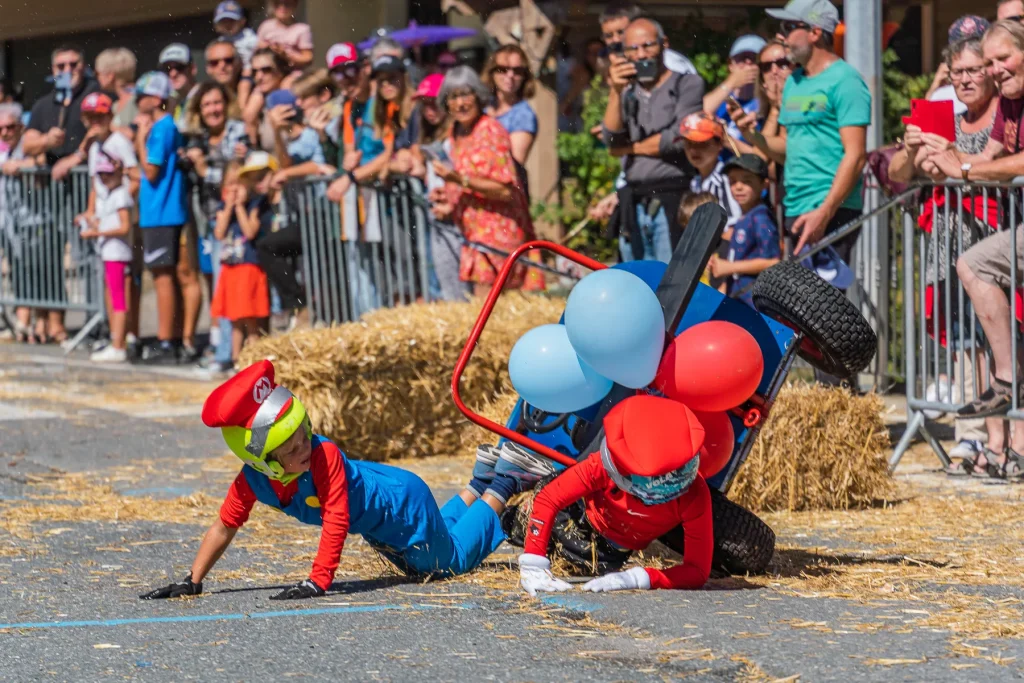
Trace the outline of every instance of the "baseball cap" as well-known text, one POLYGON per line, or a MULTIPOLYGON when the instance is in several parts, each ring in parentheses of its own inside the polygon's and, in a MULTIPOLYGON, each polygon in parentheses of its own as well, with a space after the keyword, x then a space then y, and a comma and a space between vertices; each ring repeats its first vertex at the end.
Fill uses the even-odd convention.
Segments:
POLYGON ((239 3, 232 0, 225 0, 217 5, 214 16, 214 24, 223 20, 236 20, 244 18, 244 13, 243 9, 239 3))
POLYGON ((829 246, 816 253, 801 260, 801 265, 815 272, 819 277, 835 287, 842 290, 848 289, 855 282, 855 276, 852 270, 838 254, 833 247, 829 246))
POLYGON ((192 63, 191 51, 189 47, 181 43, 173 43, 166 46, 161 52, 159 56, 159 64, 173 63, 188 64, 192 63))
POLYGON ((265 151, 253 151, 248 154, 245 160, 243 167, 239 170, 240 175, 267 170, 274 172, 278 171, 279 166, 277 158, 265 151))
POLYGON ((154 71, 143 74, 136 83, 135 90, 136 98, 147 96, 152 96, 157 97, 163 100, 168 100, 172 92, 172 86, 169 78, 165 73, 154 71))
POLYGON ((359 52, 357 48, 353 43, 344 42, 332 45, 327 52, 326 58, 327 68, 331 69, 348 64, 354 63, 359 60, 359 52))
POLYGON ((749 153, 744 153, 732 159, 724 165, 722 170, 723 174, 727 174, 731 169, 740 169, 748 171, 762 178, 768 178, 768 166, 764 159, 757 155, 749 153))
POLYGON ((741 36, 734 41, 730 49, 729 58, 732 58, 740 54, 749 53, 758 54, 764 48, 767 43, 762 37, 751 34, 741 36))
POLYGON ((92 92, 83 99, 80 110, 83 113, 109 114, 112 110, 112 101, 110 97, 101 92, 92 92))
POLYGON ((121 166, 120 161, 110 156, 106 153, 102 153, 98 155, 95 167, 96 173, 112 173, 118 170, 121 166))
POLYGON ((383 73, 404 73, 406 69, 404 62, 399 58, 393 55, 382 55, 373 61, 372 70, 372 74, 383 73))
POLYGON ((704 112, 694 112, 684 118, 680 125, 679 134, 681 138, 694 142, 704 142, 716 138, 723 141, 725 134, 725 130, 721 123, 714 118, 704 112))
POLYGON ((767 9, 767 15, 782 21, 797 21, 806 23, 814 27, 820 28, 827 33, 834 34, 839 21, 838 9, 828 0, 791 0, 781 9, 767 9))
POLYGON ((441 74, 433 74, 424 78, 419 84, 413 97, 416 98, 436 98, 438 95, 445 76, 441 74))
POLYGON ((951 45, 962 40, 979 37, 985 33, 990 26, 990 22, 984 18, 976 15, 965 15, 960 17, 952 23, 948 31, 948 41, 951 45))

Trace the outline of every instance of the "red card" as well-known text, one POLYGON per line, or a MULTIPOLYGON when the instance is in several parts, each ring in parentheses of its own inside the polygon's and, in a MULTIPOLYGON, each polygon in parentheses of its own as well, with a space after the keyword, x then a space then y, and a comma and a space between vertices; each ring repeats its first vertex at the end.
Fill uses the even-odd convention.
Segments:
POLYGON ((940 135, 951 142, 955 142, 954 104, 951 100, 933 101, 914 98, 911 102, 911 115, 902 119, 905 124, 912 124, 918 126, 924 132, 940 135))

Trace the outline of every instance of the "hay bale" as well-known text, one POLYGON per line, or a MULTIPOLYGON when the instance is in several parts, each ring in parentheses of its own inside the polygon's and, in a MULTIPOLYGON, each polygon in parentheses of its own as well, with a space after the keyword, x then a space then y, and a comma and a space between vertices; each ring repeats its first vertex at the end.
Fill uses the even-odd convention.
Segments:
POLYGON ((866 507, 895 497, 894 482, 888 471, 886 453, 890 446, 888 432, 882 420, 883 402, 877 395, 856 396, 846 390, 815 385, 789 384, 780 392, 750 454, 729 491, 729 498, 754 511, 791 511, 825 509, 844 509, 866 507))
MULTIPOLYGON (((370 312, 359 321, 319 330, 305 330, 264 339, 244 349, 239 365, 243 367, 264 358, 274 361, 278 381, 293 391, 305 403, 315 429, 336 441, 343 449, 357 457, 370 460, 457 453, 469 444, 495 440, 494 436, 468 422, 456 408, 449 392, 453 369, 483 302, 476 302, 419 304, 370 312)), ((500 298, 461 381, 462 397, 471 408, 502 423, 516 400, 508 382, 507 361, 514 342, 531 328, 558 320, 565 303, 563 299, 508 293, 500 298)))

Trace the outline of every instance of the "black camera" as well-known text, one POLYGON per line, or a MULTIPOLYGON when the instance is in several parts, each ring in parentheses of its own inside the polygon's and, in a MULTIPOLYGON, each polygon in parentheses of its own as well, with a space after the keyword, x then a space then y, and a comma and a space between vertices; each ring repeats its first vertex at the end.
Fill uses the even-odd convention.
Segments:
POLYGON ((647 58, 635 61, 634 63, 636 70, 635 79, 642 83, 655 80, 658 75, 658 61, 650 58, 647 58))

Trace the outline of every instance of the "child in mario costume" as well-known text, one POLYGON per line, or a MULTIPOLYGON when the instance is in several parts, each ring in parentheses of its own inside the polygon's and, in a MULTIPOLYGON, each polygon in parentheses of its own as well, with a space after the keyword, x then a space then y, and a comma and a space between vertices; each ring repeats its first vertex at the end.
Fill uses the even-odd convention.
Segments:
POLYGON ((246 464, 229 489, 218 518, 204 537, 189 575, 182 581, 140 596, 145 600, 201 594, 203 579, 232 541, 258 500, 302 522, 322 526, 319 547, 309 578, 275 595, 270 599, 296 599, 322 596, 332 583, 348 533, 358 533, 400 569, 411 575, 454 575, 471 571, 504 540, 499 516, 486 500, 476 497, 470 505, 458 495, 439 510, 427 485, 413 473, 386 465, 349 459, 333 442, 313 432, 303 404, 287 389, 274 383, 274 366, 265 360, 243 370, 215 390, 205 402, 202 417, 206 426, 221 428, 228 447, 246 464))
POLYGON ((605 437, 599 449, 557 477, 537 493, 529 519, 524 552, 519 559, 522 587, 533 596, 539 591, 565 591, 572 586, 552 575, 547 555, 556 513, 581 498, 589 525, 611 544, 625 550, 643 550, 652 541, 681 526, 684 538, 683 563, 666 570, 636 567, 625 571, 606 574, 585 584, 582 589, 594 592, 659 588, 701 588, 709 577, 713 551, 713 530, 710 492, 698 469, 705 431, 694 414, 681 403, 660 397, 641 395, 625 399, 610 411, 604 419, 605 437))

